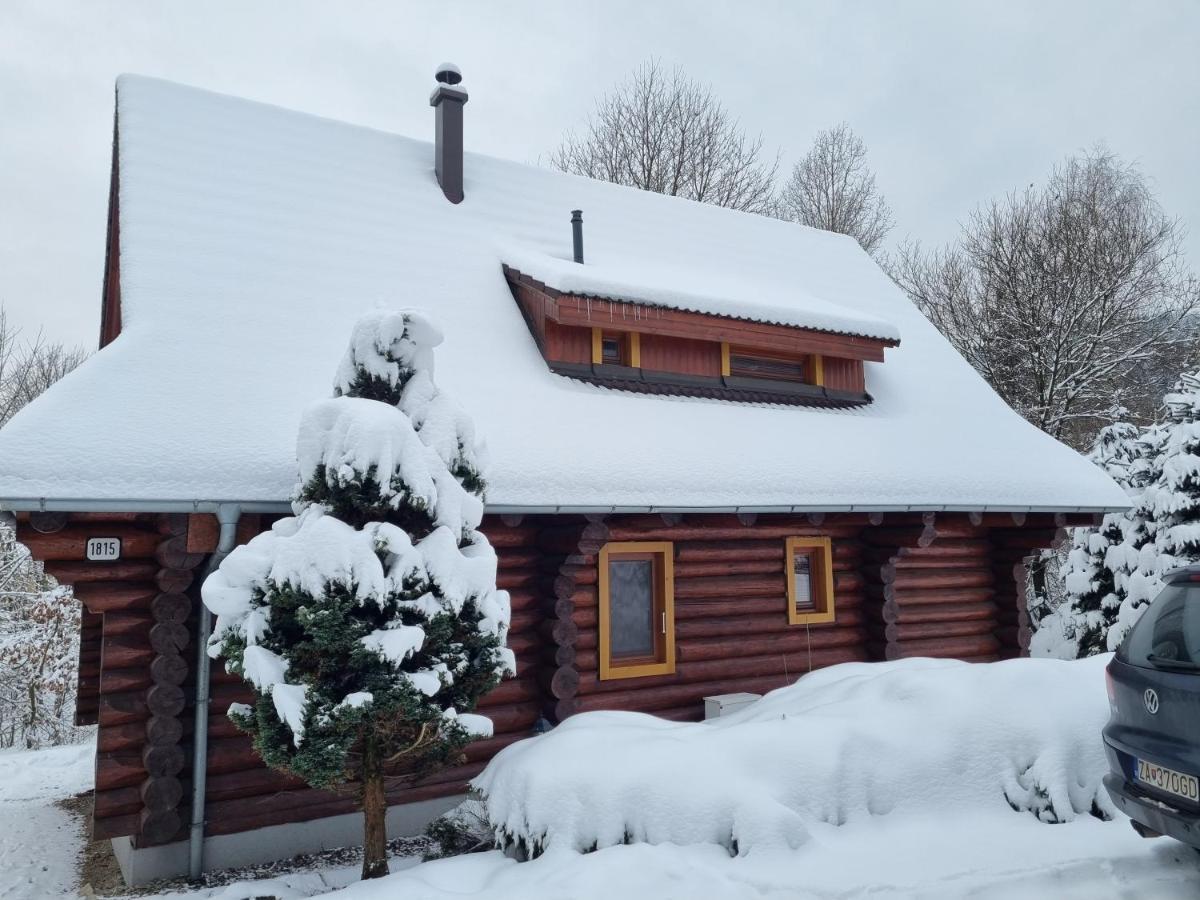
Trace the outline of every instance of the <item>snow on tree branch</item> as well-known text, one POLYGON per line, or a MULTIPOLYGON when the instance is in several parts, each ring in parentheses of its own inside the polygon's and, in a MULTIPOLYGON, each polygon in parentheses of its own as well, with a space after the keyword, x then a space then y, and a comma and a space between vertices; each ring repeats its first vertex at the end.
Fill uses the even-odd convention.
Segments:
POLYGON ((386 873, 384 775, 417 778, 457 761, 467 741, 492 733, 490 720, 472 712, 478 699, 515 670, 515 655, 505 646, 510 618, 509 596, 496 588, 497 558, 478 526, 483 516, 484 456, 469 418, 435 386, 432 351, 443 337, 421 313, 376 311, 360 319, 334 383, 334 398, 314 402, 302 415, 298 443, 299 483, 294 515, 232 552, 203 586, 203 601, 218 618, 208 650, 253 685, 255 706, 235 705, 228 713, 253 739, 267 765, 298 775, 316 787, 357 784, 366 826, 364 878, 386 873))
POLYGON ((1079 446, 1084 444, 1093 426, 1111 421, 1108 412, 1119 403, 1148 419, 1165 381, 1187 363, 1196 337, 1191 315, 1200 301, 1200 291, 1181 260, 1181 226, 1163 213, 1141 173, 1102 148, 1069 159, 1054 169, 1045 185, 1016 192, 976 210, 965 224, 959 241, 944 249, 928 251, 911 242, 887 265, 892 276, 929 318, 1011 406, 1044 431, 1079 446))

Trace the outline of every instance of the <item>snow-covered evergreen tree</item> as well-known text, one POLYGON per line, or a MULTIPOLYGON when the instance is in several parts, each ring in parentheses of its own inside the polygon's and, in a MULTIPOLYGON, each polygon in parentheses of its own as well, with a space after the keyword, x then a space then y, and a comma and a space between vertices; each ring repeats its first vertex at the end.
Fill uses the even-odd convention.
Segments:
POLYGON ((295 512, 229 555, 203 586, 204 602, 218 617, 210 649, 253 686, 257 703, 230 708, 231 719, 250 734, 265 763, 325 789, 354 783, 364 812, 364 878, 387 874, 384 774, 419 776, 460 760, 462 749, 472 738, 491 735, 491 721, 472 712, 478 699, 515 668, 514 655, 504 646, 510 617, 509 595, 496 589, 496 556, 478 527, 483 513, 484 470, 471 421, 434 385, 433 349, 443 338, 421 313, 376 311, 360 320, 336 377, 333 398, 313 404, 302 416, 298 445, 300 480, 295 512))
POLYGON ((1172 566, 1171 560, 1162 558, 1157 546, 1159 523, 1151 497, 1162 479, 1166 447, 1171 435, 1170 422, 1163 424, 1155 423, 1142 430, 1137 441, 1137 455, 1130 469, 1129 489, 1134 505, 1132 509, 1118 517, 1124 538, 1110 547, 1105 557, 1105 564, 1112 572, 1117 589, 1118 605, 1109 618, 1104 642, 1093 653, 1116 649, 1147 603, 1155 597, 1162 587, 1161 575, 1172 566))
POLYGON ((1136 526, 1129 535, 1123 561, 1129 570, 1124 583, 1124 595, 1116 621, 1108 635, 1108 649, 1115 649, 1162 586, 1161 576, 1169 569, 1200 561, 1200 373, 1184 373, 1172 391, 1163 398, 1168 417, 1164 424, 1146 432, 1145 443, 1154 450, 1146 453, 1147 464, 1136 474, 1145 484, 1145 490, 1135 512, 1136 526))
MULTIPOLYGON (((1072 535, 1072 544, 1060 568, 1067 598, 1059 609, 1039 621, 1031 651, 1036 654, 1065 657, 1086 656, 1103 651, 1108 630, 1116 616, 1121 600, 1113 571, 1105 560, 1112 548, 1123 544, 1128 526, 1128 513, 1107 514, 1098 528, 1076 528, 1072 535)), ((1119 422, 1101 429, 1089 457, 1128 491, 1143 448, 1138 442, 1139 429, 1130 423, 1119 422)))
POLYGON ((1174 391, 1165 396, 1166 420, 1138 431, 1134 440, 1129 426, 1113 426, 1101 433, 1092 457, 1126 488, 1133 505, 1129 511, 1107 515, 1097 529, 1076 529, 1063 572, 1068 599, 1058 611, 1042 620, 1030 650, 1037 655, 1084 656, 1115 649, 1162 587, 1162 576, 1168 569, 1200 561, 1200 373, 1182 375, 1174 391))

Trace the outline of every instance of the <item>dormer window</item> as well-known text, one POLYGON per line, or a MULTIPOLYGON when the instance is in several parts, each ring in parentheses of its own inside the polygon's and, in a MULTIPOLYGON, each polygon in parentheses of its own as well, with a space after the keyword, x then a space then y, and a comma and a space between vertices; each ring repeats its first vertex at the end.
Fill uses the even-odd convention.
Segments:
POLYGON ((592 351, 591 360, 593 366, 632 368, 641 368, 640 352, 640 336, 636 333, 617 331, 594 327, 591 334, 592 351))
MULTIPOLYGON (((505 265, 504 272, 519 307, 550 369, 558 374, 615 389, 745 402, 849 408, 872 402, 866 386, 866 362, 883 362, 885 348, 898 345, 898 338, 828 331, 651 304, 564 292, 505 265)), ((574 278, 586 266, 571 270, 574 278)))
POLYGON ((625 351, 626 342, 617 334, 603 334, 601 341, 602 346, 601 363, 609 365, 628 365, 625 351))
POLYGON ((731 348, 730 352, 729 373, 732 377, 765 379, 798 383, 816 384, 811 373, 812 366, 808 357, 792 357, 771 355, 751 349, 731 348))

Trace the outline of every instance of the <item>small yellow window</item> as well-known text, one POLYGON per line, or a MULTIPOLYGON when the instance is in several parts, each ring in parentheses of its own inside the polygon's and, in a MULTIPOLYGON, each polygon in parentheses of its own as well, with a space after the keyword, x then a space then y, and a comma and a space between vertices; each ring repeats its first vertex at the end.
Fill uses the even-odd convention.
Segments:
POLYGON ((615 332, 593 327, 592 332, 592 362, 596 365, 606 365, 638 368, 641 364, 640 359, 640 335, 635 332, 615 332))
POLYGON ((670 542, 617 542, 607 544, 601 549, 599 561, 599 662, 601 680, 667 674, 675 672, 673 580, 673 550, 670 542))
POLYGON ((835 614, 831 544, 829 537, 793 537, 787 539, 785 557, 788 600, 788 616, 790 624, 812 624, 834 622, 835 614))

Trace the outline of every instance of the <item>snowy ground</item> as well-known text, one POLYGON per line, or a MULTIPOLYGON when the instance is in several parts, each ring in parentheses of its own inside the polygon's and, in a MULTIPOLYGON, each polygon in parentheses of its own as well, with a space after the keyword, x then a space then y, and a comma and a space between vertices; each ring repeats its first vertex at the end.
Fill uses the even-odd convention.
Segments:
POLYGON ((77 820, 55 803, 92 787, 94 744, 88 743, 32 752, 0 752, 0 898, 7 900, 50 897, 73 893, 76 882, 77 859, 83 845, 83 831, 77 820))
MULTIPOLYGON (((392 860, 393 875, 383 881, 356 884, 358 865, 344 857, 247 873, 244 880, 196 890, 182 883, 162 888, 156 896, 200 900, 245 900, 252 897, 304 898, 333 893, 340 900, 465 900, 590 900, 615 896, 678 898, 1056 898, 1179 900, 1200 896, 1200 853, 1167 839, 1141 840, 1121 815, 1106 823, 1084 813, 1063 824, 1042 824, 1029 812, 1012 812, 991 787, 979 797, 935 797, 923 806, 922 768, 898 758, 903 745, 875 740, 873 753, 854 759, 839 750, 829 758, 847 760, 851 770, 902 783, 908 791, 884 812, 851 811, 856 785, 843 782, 848 770, 838 771, 836 794, 847 802, 845 824, 836 827, 806 812, 803 839, 792 848, 759 840, 737 857, 715 843, 616 845, 581 855, 563 841, 535 861, 520 864, 494 852, 423 864, 411 857, 392 860)), ((858 667, 807 678, 808 687, 783 689, 742 722, 678 735, 709 747, 698 759, 717 760, 731 779, 739 756, 722 756, 711 750, 762 735, 753 729, 801 728, 803 741, 776 742, 798 760, 815 754, 818 716, 828 736, 839 729, 858 742, 861 719, 852 707, 887 693, 893 716, 884 729, 903 730, 896 717, 909 717, 908 730, 944 749, 955 733, 967 735, 957 772, 947 772, 946 779, 988 787, 998 776, 1004 747, 1032 760, 1058 748, 1056 760, 1075 760, 1060 771, 1082 789, 1096 779, 1096 761, 1074 747, 1081 735, 1094 733, 1087 719, 1099 715, 1091 684, 1103 661, 1079 664, 1024 662, 996 668, 909 664, 871 686, 884 667, 858 667), (1006 702, 1029 687, 1021 682, 1034 675, 1043 689, 1033 711, 1011 707, 1025 733, 1004 722, 1006 702), (954 703, 981 695, 997 729, 990 738, 954 703), (1076 698, 1078 727, 1062 729, 1061 737, 1042 742, 1046 722, 1068 718, 1053 707, 1076 698), (836 689, 838 702, 820 705, 820 696, 836 689), (1074 666, 1045 679, 1046 666, 1074 666), (998 678, 1015 689, 1000 691, 998 678)), ((92 770, 91 744, 33 752, 0 754, 0 900, 72 896, 78 891, 77 864, 84 842, 82 825, 55 804, 88 788, 92 770)), ((562 729, 557 739, 539 738, 541 748, 569 748, 573 729, 562 729)), ((634 741, 660 740, 659 728, 633 722, 634 741)), ((510 755, 508 779, 514 791, 521 758, 532 759, 528 751, 510 755)), ((523 807, 536 810, 539 790, 520 791, 523 807)), ((609 727, 598 718, 581 722, 586 728, 609 727)), ((1060 778, 1043 761, 1038 768, 1045 777, 1060 778)), ((760 759, 750 767, 769 775, 760 759)), ((807 786, 800 796, 820 793, 807 786)))
POLYGON ((814 828, 812 840, 800 850, 732 858, 721 848, 635 845, 614 847, 590 854, 555 853, 521 865, 494 853, 424 864, 374 884, 359 884, 339 895, 339 900, 486 898, 490 900, 537 900, 555 898, 609 900, 613 897, 705 898, 873 898, 1014 898, 1179 900, 1200 896, 1200 856, 1180 844, 1140 839, 1124 821, 1104 823, 1090 818, 1052 827, 1013 812, 982 815, 962 814, 943 818, 883 816, 850 826, 814 828))

